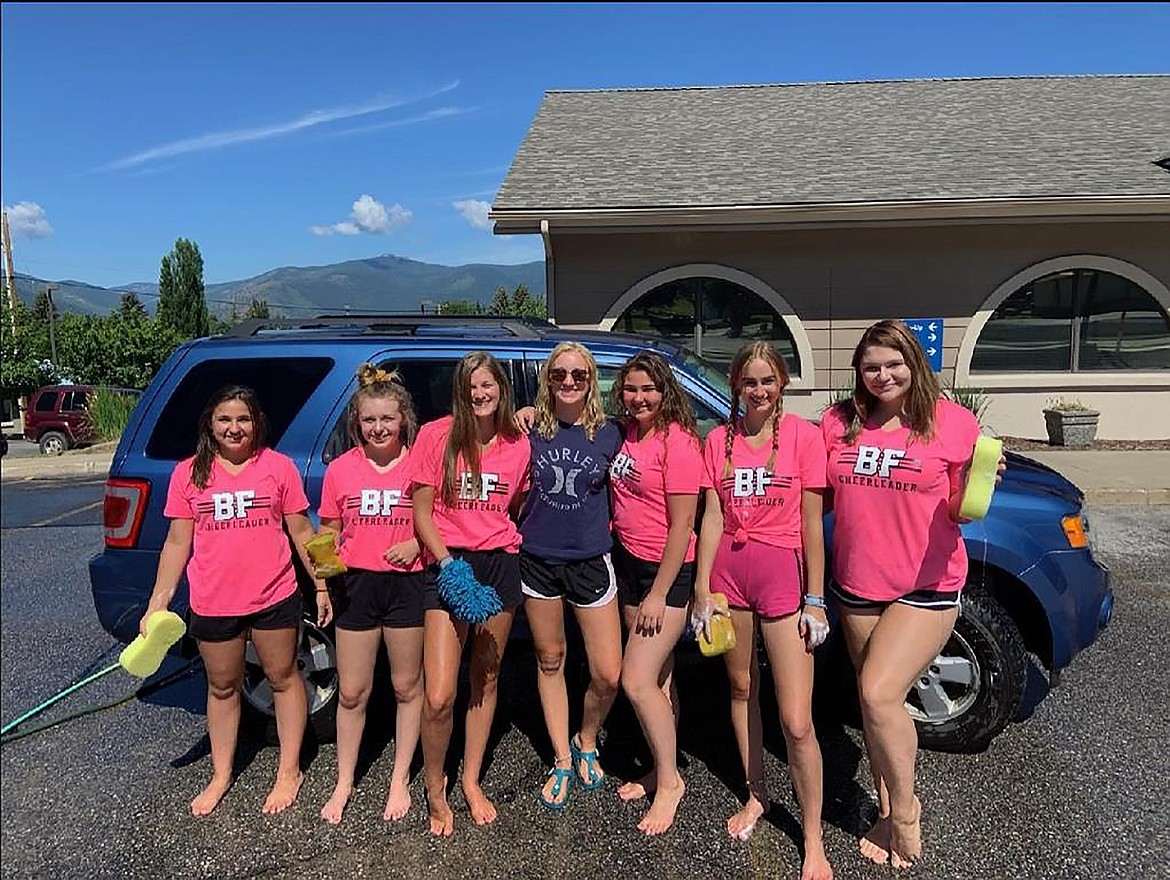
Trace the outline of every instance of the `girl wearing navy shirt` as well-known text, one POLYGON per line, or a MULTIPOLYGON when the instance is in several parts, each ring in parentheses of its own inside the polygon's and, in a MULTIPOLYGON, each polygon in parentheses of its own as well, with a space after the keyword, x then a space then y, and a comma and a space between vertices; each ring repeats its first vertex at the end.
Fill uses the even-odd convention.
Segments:
POLYGON ((540 373, 535 409, 535 425, 529 434, 531 445, 531 486, 520 520, 521 537, 520 565, 526 612, 539 662, 538 689, 555 759, 539 798, 544 806, 555 811, 563 810, 572 786, 590 790, 601 787, 605 776, 598 763, 597 734, 616 698, 621 672, 621 630, 615 577, 609 554, 611 543, 608 469, 622 442, 620 428, 604 415, 595 362, 587 348, 572 341, 556 345, 540 373), (591 680, 585 695, 581 727, 570 740, 568 700, 564 674, 565 646, 564 603, 571 605, 584 639, 591 680))

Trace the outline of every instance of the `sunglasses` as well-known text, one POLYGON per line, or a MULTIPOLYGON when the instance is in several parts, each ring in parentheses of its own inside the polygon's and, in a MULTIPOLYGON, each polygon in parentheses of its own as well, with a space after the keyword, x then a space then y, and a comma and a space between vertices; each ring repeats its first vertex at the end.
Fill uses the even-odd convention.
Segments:
POLYGON ((555 383, 563 383, 569 375, 575 383, 582 383, 587 381, 590 377, 590 372, 585 369, 573 369, 570 371, 563 368, 553 368, 548 370, 548 376, 550 380, 555 383))

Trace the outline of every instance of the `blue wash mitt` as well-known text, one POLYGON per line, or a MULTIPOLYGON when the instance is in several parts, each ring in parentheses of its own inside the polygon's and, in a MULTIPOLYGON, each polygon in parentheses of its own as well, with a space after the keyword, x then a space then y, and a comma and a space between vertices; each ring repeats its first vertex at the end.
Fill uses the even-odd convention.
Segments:
POLYGON ((477 580, 469 563, 461 558, 455 558, 440 569, 437 585, 440 596, 451 612, 457 619, 471 623, 484 623, 492 616, 501 612, 503 608, 500 598, 493 587, 482 584, 477 580))

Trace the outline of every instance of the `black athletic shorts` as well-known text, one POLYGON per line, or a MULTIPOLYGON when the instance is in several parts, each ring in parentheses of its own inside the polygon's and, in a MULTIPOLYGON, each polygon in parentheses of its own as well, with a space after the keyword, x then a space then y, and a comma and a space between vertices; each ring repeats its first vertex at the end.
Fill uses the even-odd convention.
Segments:
POLYGON ((241 616, 203 616, 191 610, 187 633, 198 641, 217 642, 231 641, 250 629, 274 630, 299 627, 302 618, 303 603, 299 588, 288 597, 261 611, 241 616))
MULTIPOLYGON (((500 550, 471 551, 454 548, 449 548, 450 555, 463 559, 469 563, 476 578, 480 583, 494 587, 500 598, 504 610, 514 610, 522 604, 523 598, 518 554, 500 550)), ((439 569, 437 563, 428 567, 423 605, 425 610, 449 610, 440 598, 437 585, 439 569)))
POLYGON ((830 580, 828 592, 841 607, 853 610, 881 610, 895 603, 928 610, 946 610, 960 606, 961 591, 940 591, 925 589, 912 591, 892 601, 883 601, 873 600, 858 596, 846 590, 834 580, 830 580))
MULTIPOLYGON (((640 559, 633 555, 615 538, 611 557, 617 580, 619 601, 624 605, 638 606, 649 592, 661 564, 640 559)), ((694 580, 694 562, 684 562, 666 596, 666 604, 671 607, 684 608, 691 602, 694 580)))
POLYGON ((351 568, 343 574, 329 580, 336 627, 344 630, 363 631, 384 627, 393 628, 421 627, 423 623, 423 597, 426 587, 426 576, 422 571, 413 573, 369 570, 351 568))
POLYGON ((543 561, 538 557, 521 549, 519 557, 522 590, 525 596, 536 600, 549 599, 564 599, 576 607, 585 608, 601 607, 609 603, 617 594, 616 576, 608 553, 587 559, 556 564, 543 561))

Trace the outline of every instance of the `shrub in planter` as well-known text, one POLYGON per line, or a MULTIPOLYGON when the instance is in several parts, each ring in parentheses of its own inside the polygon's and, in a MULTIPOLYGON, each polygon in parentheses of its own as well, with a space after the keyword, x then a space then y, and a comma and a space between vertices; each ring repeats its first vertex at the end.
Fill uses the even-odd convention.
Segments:
POLYGON ((1099 415, 1099 411, 1093 410, 1076 400, 1068 401, 1062 399, 1050 402, 1043 410, 1048 437, 1050 445, 1074 448, 1086 448, 1092 445, 1097 430, 1099 415))

